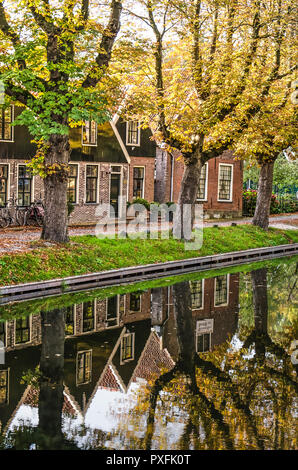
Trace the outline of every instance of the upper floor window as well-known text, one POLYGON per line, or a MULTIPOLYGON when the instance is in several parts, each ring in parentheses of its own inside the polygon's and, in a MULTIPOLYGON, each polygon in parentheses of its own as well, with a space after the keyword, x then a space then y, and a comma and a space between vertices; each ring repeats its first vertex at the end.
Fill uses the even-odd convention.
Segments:
POLYGON ((92 378, 92 350, 87 350, 89 351, 82 351, 78 352, 77 358, 76 377, 77 381, 77 385, 81 385, 90 383, 92 378))
POLYGON ((9 106, 8 108, 1 108, 0 111, 0 140, 3 141, 13 141, 13 126, 11 125, 13 121, 13 106, 9 106))
POLYGON ((120 360, 121 365, 125 362, 130 361, 134 359, 134 333, 128 333, 123 336, 121 341, 120 360))
POLYGON ((127 122, 126 133, 126 145, 135 146, 139 146, 140 144, 140 134, 139 121, 129 121, 127 122))
POLYGON ((197 321, 196 328, 196 352, 199 353, 207 352, 211 350, 211 341, 213 330, 214 324, 214 320, 212 319, 203 319, 205 320, 201 320, 197 321))
POLYGON ((70 169, 68 177, 67 197, 68 201, 74 204, 77 202, 77 189, 78 169, 78 165, 76 165, 70 164, 69 167, 70 169))
POLYGON ((219 170, 218 191, 218 200, 223 201, 232 201, 232 183, 233 169, 233 165, 227 164, 219 164, 219 170))
POLYGON ((207 200, 207 188, 208 168, 208 164, 206 164, 201 168, 201 172, 199 180, 199 184, 198 188, 197 199, 202 200, 207 200))
POLYGON ((118 295, 117 295, 107 299, 106 316, 106 326, 108 327, 117 326, 118 324, 119 304, 119 299, 118 295))
POLYGON ((0 165, 0 207, 4 207, 7 202, 8 179, 8 165, 0 165))
POLYGON ((133 170, 133 198, 143 198, 144 196, 144 178, 145 168, 143 167, 134 167, 133 170))
POLYGON ((83 145, 96 146, 97 144, 97 123, 94 121, 88 120, 90 121, 85 121, 85 122, 82 129, 82 141, 83 145))
POLYGON ((215 306, 227 305, 228 301, 228 275, 223 275, 221 276, 217 276, 215 279, 215 300, 214 302, 215 306))
POLYGON ((200 281, 190 281, 191 298, 192 306, 193 309, 201 309, 203 306, 203 280, 198 280, 200 281))
POLYGON ((98 175, 98 166, 94 165, 87 165, 86 168, 86 203, 96 203, 97 199, 97 195, 98 175))
POLYGON ((0 405, 4 405, 8 403, 9 393, 9 370, 1 370, 0 373, 0 405))

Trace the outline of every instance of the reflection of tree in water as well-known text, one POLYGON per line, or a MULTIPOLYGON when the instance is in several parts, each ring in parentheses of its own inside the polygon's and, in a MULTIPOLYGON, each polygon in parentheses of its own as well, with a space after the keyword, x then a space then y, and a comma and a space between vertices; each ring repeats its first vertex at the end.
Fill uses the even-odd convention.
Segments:
MULTIPOLYGON (((148 449, 160 445, 162 422, 177 421, 178 414, 184 425, 183 433, 174 445, 180 449, 287 449, 296 447, 294 409, 298 387, 290 357, 283 347, 271 340, 267 330, 268 303, 267 290, 267 269, 260 269, 251 273, 253 293, 254 327, 239 351, 227 343, 216 348, 213 352, 205 354, 197 354, 195 350, 195 334, 192 321, 190 288, 187 282, 173 286, 173 298, 175 314, 177 339, 179 346, 179 357, 173 369, 164 373, 154 381, 146 400, 148 409, 145 438, 136 440, 135 445, 148 449)), ((134 413, 138 414, 138 406, 134 413)))

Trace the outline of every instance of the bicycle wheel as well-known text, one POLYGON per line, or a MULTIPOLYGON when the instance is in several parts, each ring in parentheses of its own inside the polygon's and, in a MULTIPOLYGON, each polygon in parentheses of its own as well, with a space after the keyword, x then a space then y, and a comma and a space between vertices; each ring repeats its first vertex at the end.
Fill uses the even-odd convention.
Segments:
POLYGON ((43 221, 44 223, 43 217, 37 216, 36 218, 36 222, 39 227, 42 227, 43 225, 43 221))
POLYGON ((16 212, 16 218, 15 216, 16 222, 19 226, 21 226, 25 225, 25 215, 24 211, 18 210, 16 212))
POLYGON ((0 220, 0 228, 6 228, 9 224, 9 219, 7 218, 1 217, 0 220))

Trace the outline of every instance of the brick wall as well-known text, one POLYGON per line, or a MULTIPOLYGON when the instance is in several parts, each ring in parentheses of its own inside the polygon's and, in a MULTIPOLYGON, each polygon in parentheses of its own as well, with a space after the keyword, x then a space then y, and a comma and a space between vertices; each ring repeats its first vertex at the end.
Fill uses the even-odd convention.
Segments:
POLYGON ((129 172, 129 194, 128 198, 130 202, 133 198, 133 169, 136 165, 136 167, 145 167, 144 190, 144 198, 150 202, 154 202, 154 177, 155 159, 147 157, 131 157, 129 172))

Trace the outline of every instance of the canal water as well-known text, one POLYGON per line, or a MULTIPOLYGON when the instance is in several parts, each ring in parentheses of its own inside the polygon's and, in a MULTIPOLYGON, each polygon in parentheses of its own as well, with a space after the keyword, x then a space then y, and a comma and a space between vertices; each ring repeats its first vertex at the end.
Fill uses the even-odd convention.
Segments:
POLYGON ((85 449, 140 450, 297 449, 298 387, 298 297, 298 258, 278 260, 251 268, 241 267, 215 273, 201 273, 182 278, 157 280, 152 283, 74 294, 28 302, 9 304, 0 308, 0 340, 4 345, 0 359, 0 449, 85 449))

